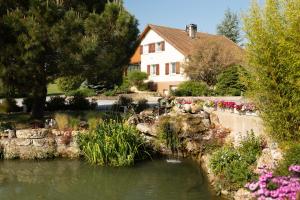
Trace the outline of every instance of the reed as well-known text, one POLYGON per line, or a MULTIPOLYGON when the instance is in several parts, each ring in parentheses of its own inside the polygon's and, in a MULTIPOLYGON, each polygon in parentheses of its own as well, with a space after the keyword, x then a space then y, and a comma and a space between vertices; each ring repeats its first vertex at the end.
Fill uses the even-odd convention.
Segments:
POLYGON ((133 165, 136 160, 140 160, 150 156, 146 149, 145 141, 139 136, 138 132, 134 127, 126 125, 122 122, 118 122, 113 120, 111 120, 100 123, 95 130, 90 131, 89 134, 78 134, 78 141, 81 149, 87 161, 93 164, 104 166, 128 166, 133 165))

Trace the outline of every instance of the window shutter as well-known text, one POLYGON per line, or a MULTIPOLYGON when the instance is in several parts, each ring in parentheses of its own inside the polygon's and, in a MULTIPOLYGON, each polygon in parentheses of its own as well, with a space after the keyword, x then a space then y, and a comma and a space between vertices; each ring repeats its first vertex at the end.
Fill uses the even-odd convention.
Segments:
POLYGON ((176 62, 176 74, 180 74, 180 63, 178 62, 176 62))
POLYGON ((156 67, 156 75, 159 75, 160 74, 159 69, 159 64, 157 64, 156 67))
POLYGON ((165 66, 165 74, 168 75, 169 75, 169 63, 166 63, 165 66))
POLYGON ((165 42, 163 40, 161 50, 164 51, 165 51, 165 42))
POLYGON ((147 74, 150 75, 150 65, 147 65, 147 74))
POLYGON ((143 45, 140 45, 140 53, 142 56, 143 52, 143 45))

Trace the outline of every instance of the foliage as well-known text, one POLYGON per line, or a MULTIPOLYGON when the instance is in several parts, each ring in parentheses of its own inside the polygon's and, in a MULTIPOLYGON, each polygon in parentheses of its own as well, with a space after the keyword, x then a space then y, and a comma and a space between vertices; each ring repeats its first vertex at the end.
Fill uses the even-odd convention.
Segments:
POLYGON ((181 83, 175 91, 173 91, 173 94, 176 96, 206 96, 210 94, 210 91, 208 87, 205 83, 198 81, 186 81, 182 83, 181 83))
POLYGON ((180 130, 182 130, 178 127, 178 123, 172 121, 170 117, 167 116, 165 117, 160 118, 158 126, 158 134, 159 140, 161 140, 167 147, 171 149, 172 153, 178 153, 181 147, 179 136, 180 130))
POLYGON ((121 85, 120 86, 116 85, 115 86, 113 89, 108 90, 103 93, 106 96, 115 96, 119 94, 126 94, 131 92, 130 89, 130 84, 127 77, 126 77, 122 79, 124 80, 123 81, 121 85))
POLYGON ((232 96, 241 96, 242 92, 246 91, 245 90, 245 87, 242 82, 241 77, 240 78, 241 74, 239 71, 243 69, 242 68, 237 66, 233 66, 226 69, 220 74, 219 74, 217 78, 216 89, 216 93, 221 96, 229 95, 232 96))
POLYGON ((7 98, 3 100, 1 104, 0 102, 0 113, 6 113, 17 112, 21 111, 21 108, 17 105, 16 100, 15 100, 12 98, 7 98))
POLYGON ((236 149, 232 147, 223 147, 218 150, 212 154, 210 161, 210 166, 213 172, 218 176, 223 178, 223 184, 231 189, 237 189, 242 186, 248 181, 249 181, 255 177, 254 173, 251 170, 251 168, 255 163, 262 150, 261 143, 259 139, 255 138, 253 134, 250 134, 241 144, 241 146, 236 149))
POLYGON ((111 120, 104 123, 101 123, 98 125, 96 130, 92 131, 88 134, 79 134, 78 139, 80 147, 85 157, 90 163, 103 166, 128 166, 133 165, 136 160, 143 159, 147 157, 148 155, 144 141, 138 133, 138 131, 133 127, 111 120))
POLYGON ((0 133, 3 132, 8 129, 10 130, 14 130, 15 128, 12 123, 6 122, 0 122, 0 133))
POLYGON ((57 127, 60 130, 64 130, 68 128, 69 124, 69 116, 66 114, 64 114, 56 113, 54 117, 55 121, 56 121, 57 127))
POLYGON ((113 104, 112 109, 114 111, 124 111, 124 107, 125 109, 132 108, 133 104, 133 99, 131 97, 123 95, 119 96, 119 97, 117 102, 113 104))
POLYGON ((128 81, 131 86, 136 86, 139 90, 144 89, 145 85, 144 87, 145 83, 144 82, 148 77, 147 73, 139 71, 131 71, 133 72, 129 72, 127 78, 128 76, 128 81))
POLYGON ((7 90, 6 93, 12 96, 19 91, 25 91, 33 98, 32 111, 32 116, 38 119, 43 117, 47 92, 47 85, 60 77, 79 75, 93 84, 101 84, 106 85, 119 83, 122 79, 123 66, 127 64, 135 48, 138 34, 137 21, 131 14, 127 12, 122 3, 113 3, 110 1, 101 0, 81 1, 76 0, 72 1, 57 1, 53 0, 45 1, 36 0, 11 3, 7 0, 0 2, 1 11, 0 16, 1 19, 0 24, 1 28, 0 37, 0 78, 7 90))
POLYGON ((66 106, 65 98, 64 97, 56 96, 55 97, 51 97, 49 101, 47 102, 46 103, 46 109, 49 111, 66 110, 64 109, 68 108, 66 106))
POLYGON ((207 39, 196 42, 190 57, 189 60, 184 67, 185 73, 193 80, 198 81, 202 81, 206 83, 210 86, 215 85, 217 81, 217 77, 222 71, 228 67, 236 65, 242 65, 243 61, 243 50, 237 46, 233 44, 224 44, 218 41, 213 38, 207 38, 207 39))
POLYGON ((284 159, 280 161, 279 165, 276 170, 276 174, 281 175, 287 175, 289 174, 288 167, 292 165, 300 165, 300 144, 298 143, 294 143, 296 144, 291 144, 287 150, 285 152, 283 158, 284 159))
POLYGON ((69 108, 72 110, 87 110, 94 109, 96 106, 97 105, 92 102, 91 104, 89 101, 84 95, 80 93, 76 93, 75 95, 74 93, 73 99, 72 97, 69 101, 69 108))
POLYGON ((219 35, 223 35, 230 39, 231 40, 236 43, 238 43, 241 41, 240 30, 240 22, 238 18, 238 15, 230 10, 231 9, 227 9, 225 12, 225 15, 223 20, 217 27, 217 34, 219 35))
POLYGON ((138 103, 134 106, 134 111, 137 113, 139 113, 148 108, 149 108, 148 100, 146 99, 140 99, 136 102, 138 103))
POLYGON ((268 129, 270 134, 279 141, 300 139, 300 81, 299 77, 300 67, 300 55, 299 57, 300 48, 299 44, 300 36, 299 27, 300 19, 297 14, 300 12, 300 2, 297 0, 281 1, 277 0, 267 0, 264 7, 260 8, 258 3, 254 2, 247 16, 244 17, 245 30, 248 43, 246 48, 248 53, 249 61, 249 67, 247 68, 250 73, 251 77, 247 84, 248 90, 248 95, 258 107, 261 113, 265 125, 268 129))
POLYGON ((57 79, 56 81, 58 85, 58 86, 62 91, 67 92, 78 89, 81 85, 84 80, 82 77, 78 76, 65 76, 67 77, 62 77, 57 79))
POLYGON ((66 93, 67 96, 73 96, 79 93, 80 94, 86 97, 95 96, 96 96, 96 94, 95 90, 90 88, 84 87, 80 87, 80 88, 76 90, 72 90, 66 93))

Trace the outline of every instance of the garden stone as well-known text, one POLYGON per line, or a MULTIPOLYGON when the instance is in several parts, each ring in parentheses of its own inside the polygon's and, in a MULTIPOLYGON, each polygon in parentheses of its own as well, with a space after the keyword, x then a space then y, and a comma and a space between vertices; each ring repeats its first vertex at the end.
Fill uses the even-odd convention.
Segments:
POLYGON ((32 142, 33 142, 33 146, 40 147, 44 146, 44 145, 46 141, 45 139, 33 139, 32 142))
POLYGON ((263 150, 261 155, 258 159, 257 162, 257 166, 255 171, 258 173, 259 172, 261 168, 265 168, 269 170, 271 170, 275 169, 278 165, 280 160, 282 160, 283 156, 281 151, 278 147, 277 149, 266 148, 264 149, 263 150))
POLYGON ((25 129, 21 130, 17 130, 16 133, 17 138, 30 139, 39 139, 44 138, 48 135, 49 131, 48 129, 25 129))
POLYGON ((156 137, 157 135, 156 131, 155 130, 151 125, 144 123, 139 123, 136 127, 141 133, 149 135, 156 137))
POLYGON ((239 189, 234 195, 234 200, 252 200, 253 198, 252 194, 247 190, 243 188, 239 189))
POLYGON ((32 141, 33 140, 27 139, 18 139, 20 138, 16 139, 13 140, 17 146, 27 146, 31 145, 32 141))
POLYGON ((7 130, 8 134, 8 137, 9 139, 16 138, 16 131, 14 130, 7 130))
POLYGON ((186 146, 185 148, 189 153, 194 154, 198 154, 201 150, 201 146, 198 142, 191 140, 193 141, 188 141, 186 142, 186 146))

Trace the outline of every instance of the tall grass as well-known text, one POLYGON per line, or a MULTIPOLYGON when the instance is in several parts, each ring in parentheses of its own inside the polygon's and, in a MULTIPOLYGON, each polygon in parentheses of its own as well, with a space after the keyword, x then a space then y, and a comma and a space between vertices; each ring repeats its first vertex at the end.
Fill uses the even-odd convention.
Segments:
POLYGON ((136 160, 144 159, 149 155, 146 149, 145 141, 139 136, 138 131, 134 127, 126 125, 124 123, 111 120, 99 124, 96 129, 92 131, 88 134, 79 134, 78 139, 79 144, 84 156, 90 163, 99 165, 104 166, 128 166, 133 165, 136 160))

